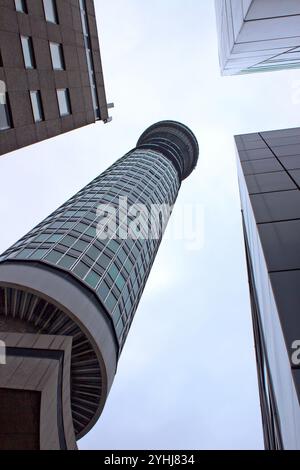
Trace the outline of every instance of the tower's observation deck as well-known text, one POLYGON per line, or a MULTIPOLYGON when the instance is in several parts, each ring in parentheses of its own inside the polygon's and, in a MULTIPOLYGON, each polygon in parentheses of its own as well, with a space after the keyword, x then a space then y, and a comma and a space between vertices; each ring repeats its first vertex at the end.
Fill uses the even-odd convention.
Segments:
POLYGON ((197 139, 190 129, 181 123, 174 121, 168 120, 156 123, 147 129, 141 136, 137 144, 137 147, 147 149, 157 150, 172 161, 178 172, 181 179, 182 180, 188 177, 196 167, 199 154, 199 148, 197 139))

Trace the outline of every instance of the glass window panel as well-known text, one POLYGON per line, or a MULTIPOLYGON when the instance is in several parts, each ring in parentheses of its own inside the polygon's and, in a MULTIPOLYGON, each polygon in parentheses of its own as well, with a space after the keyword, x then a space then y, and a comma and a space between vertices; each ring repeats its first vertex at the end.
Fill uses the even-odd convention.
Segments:
POLYGON ((130 273, 133 267, 133 265, 129 259, 128 258, 124 264, 125 267, 129 273, 130 273))
POLYGON ((129 291, 127 286, 126 285, 123 291, 122 295, 124 302, 126 302, 128 297, 129 297, 129 291))
POLYGON ((133 290, 136 296, 138 294, 139 290, 139 284, 136 282, 133 288, 133 290))
POLYGON ((44 9, 45 15, 46 20, 49 22, 56 23, 57 25, 58 21, 58 17, 56 4, 56 0, 43 0, 44 9))
POLYGON ((106 307, 107 305, 108 310, 112 312, 117 302, 117 300, 113 294, 112 295, 112 291, 108 296, 105 301, 106 307))
POLYGON ((52 224, 51 223, 51 228, 55 228, 53 229, 57 228, 60 228, 61 227, 63 223, 61 222, 56 222, 52 224))
POLYGON ((126 282, 123 276, 121 274, 117 277, 116 282, 117 287, 120 289, 120 292, 123 288, 126 282))
POLYGON ((63 224, 63 228, 70 228, 74 227, 74 226, 76 222, 67 222, 63 224))
POLYGON ((73 249, 75 249, 79 251, 84 251, 89 245, 89 243, 82 240, 78 240, 73 247, 73 249))
POLYGON ((75 210, 69 210, 65 212, 64 215, 64 216, 68 217, 66 216, 72 216, 76 214, 78 212, 75 210))
POLYGON ((94 247, 92 247, 87 251, 87 255, 93 260, 96 261, 96 260, 99 256, 101 252, 97 248, 93 246, 94 247))
POLYGON ((34 251, 30 249, 25 249, 21 251, 16 257, 17 258, 23 259, 28 257, 28 255, 29 255, 34 251))
POLYGON ((46 258, 46 260, 50 262, 55 263, 62 257, 62 253, 59 252, 55 250, 54 250, 48 254, 46 258))
POLYGON ((40 249, 36 250, 31 256, 30 255, 31 259, 42 259, 46 254, 49 250, 47 249, 40 249))
POLYGON ((127 258, 128 255, 126 253, 123 248, 121 248, 118 253, 118 255, 117 255, 119 260, 123 263, 124 263, 127 258))
POLYGON ((97 290, 97 292, 101 299, 104 300, 108 294, 109 293, 109 289, 105 282, 103 281, 100 285, 97 290))
POLYGON ((120 246, 118 242, 114 240, 110 240, 107 244, 108 247, 114 252, 116 252, 120 246))
POLYGON ((111 260, 104 254, 102 254, 98 260, 97 263, 105 269, 106 268, 107 268, 111 260))
POLYGON ((30 37, 25 36, 21 36, 21 41, 25 66, 27 69, 31 69, 35 68, 35 61, 33 45, 32 38, 30 37))
POLYGON ((66 238, 65 236, 61 242, 62 244, 67 246, 70 247, 75 243, 77 239, 74 237, 67 235, 66 238))
POLYGON ((85 280, 88 284, 94 288, 95 288, 98 283, 99 282, 101 278, 100 275, 99 275, 93 271, 91 271, 87 276, 85 279, 85 280))
POLYGON ((117 278, 119 274, 119 270, 117 268, 114 264, 112 264, 109 269, 108 272, 111 277, 112 277, 112 278, 114 282, 116 278, 117 278))
POLYGON ((94 238, 96 237, 96 229, 95 227, 91 227, 84 233, 94 238))
POLYGON ((117 304, 112 315, 113 320, 115 325, 118 323, 121 317, 121 313, 120 308, 117 304))
POLYGON ((6 130, 12 127, 12 123, 9 105, 8 100, 8 96, 7 94, 1 95, 0 93, 0 130, 6 130))
POLYGON ((63 267, 68 269, 69 268, 73 265, 76 260, 72 257, 68 255, 66 255, 59 261, 59 265, 63 267))
POLYGON ((15 0, 15 5, 16 11, 24 13, 28 13, 26 0, 15 0))
POLYGON ((62 44, 50 42, 50 48, 52 63, 54 71, 55 70, 63 70, 65 69, 65 65, 62 44))
POLYGON ((77 274, 77 275, 83 279, 86 275, 90 268, 84 263, 80 262, 79 262, 73 270, 73 272, 77 274))
POLYGON ((53 235, 46 241, 51 243, 55 242, 58 242, 63 236, 62 234, 55 234, 53 235))
MULTIPOLYGON (((85 213, 84 215, 85 219, 87 219, 92 222, 93 221, 95 220, 95 214, 91 213, 85 213)), ((88 206, 88 203, 85 205, 88 206)))
POLYGON ((81 222, 82 223, 77 224, 75 228, 74 226, 74 230, 75 230, 81 233, 84 233, 87 227, 87 225, 81 222))
POLYGON ((69 91, 68 89, 58 89, 57 91, 57 95, 59 107, 60 115, 61 117, 66 116, 71 114, 71 107, 69 91))
POLYGON ((132 307, 132 302, 130 297, 129 297, 127 302, 125 306, 125 310, 127 315, 129 315, 132 307))
POLYGON ((48 239, 50 234, 42 234, 38 236, 35 240, 37 242, 42 242, 48 239))
POLYGON ((31 91, 30 94, 31 101, 34 119, 36 123, 40 122, 44 120, 44 116, 42 102, 41 95, 40 91, 31 91))
POLYGON ((123 322, 121 319, 116 328, 116 330, 117 336, 120 337, 122 333, 123 329, 123 322))

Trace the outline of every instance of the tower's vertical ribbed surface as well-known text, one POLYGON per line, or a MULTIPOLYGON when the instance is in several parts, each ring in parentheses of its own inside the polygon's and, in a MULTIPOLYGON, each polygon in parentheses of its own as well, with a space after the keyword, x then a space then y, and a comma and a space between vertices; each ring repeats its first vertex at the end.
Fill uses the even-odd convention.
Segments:
POLYGON ((150 211, 153 205, 171 206, 175 203, 182 180, 188 176, 196 166, 198 155, 198 146, 196 138, 188 128, 177 122, 164 121, 154 125, 144 132, 135 148, 100 175, 3 254, 0 259, 0 331, 36 333, 72 337, 71 372, 71 408, 76 437, 80 438, 92 427, 102 410, 114 376, 119 355, 126 338, 162 238, 162 230, 158 237, 149 237, 149 228, 145 210, 140 216, 139 237, 124 236, 126 225, 126 207, 118 205, 126 199, 130 222, 130 207, 140 203, 150 211), (118 211, 115 233, 110 232, 109 238, 104 238, 100 216, 111 214, 114 207, 118 211), (103 209, 99 213, 99 204, 103 209))

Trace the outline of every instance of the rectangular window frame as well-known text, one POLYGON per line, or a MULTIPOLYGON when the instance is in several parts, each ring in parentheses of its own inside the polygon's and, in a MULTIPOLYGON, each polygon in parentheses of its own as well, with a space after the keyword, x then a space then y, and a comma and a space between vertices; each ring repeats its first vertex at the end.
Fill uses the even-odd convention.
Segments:
POLYGON ((21 35, 20 37, 23 56, 24 63, 25 67, 27 70, 31 70, 36 69, 36 63, 34 50, 33 41, 31 36, 27 36, 21 35), (28 45, 28 50, 25 50, 25 44, 28 45), (30 60, 30 62, 27 61, 28 57, 30 60))
POLYGON ((45 118, 42 99, 40 90, 30 90, 29 94, 30 94, 31 105, 32 109, 33 117, 35 123, 39 123, 44 121, 46 119, 45 118), (34 95, 36 98, 36 103, 34 103, 34 95), (35 104, 37 105, 37 109, 35 108, 35 104))
POLYGON ((63 49, 63 45, 61 43, 57 43, 52 41, 49 42, 49 47, 50 51, 51 59, 53 70, 58 71, 62 71, 66 69, 65 65, 65 61, 63 49), (55 65, 55 59, 54 46, 57 47, 58 51, 58 54, 60 65, 58 66, 55 65))
POLYGON ((43 0, 43 6, 45 19, 48 23, 55 24, 59 24, 58 12, 57 7, 56 0, 43 0), (49 6, 52 11, 53 15, 49 16, 48 14, 49 10, 49 6))
POLYGON ((14 1, 15 5, 15 8, 17 12, 21 13, 28 14, 27 1, 28 0, 16 0, 14 1))
POLYGON ((68 116, 72 114, 72 109, 70 96, 70 92, 68 88, 58 88, 60 89, 56 89, 57 102, 58 102, 59 113, 61 118, 68 116), (67 112, 63 112, 59 96, 60 92, 64 92, 67 99, 66 100, 66 104, 68 109, 67 112))
POLYGON ((6 117, 7 125, 2 125, 0 121, 0 132, 2 132, 13 128, 13 123, 11 109, 9 101, 9 97, 7 91, 5 94, 5 103, 1 103, 0 101, 0 107, 3 107, 6 117))

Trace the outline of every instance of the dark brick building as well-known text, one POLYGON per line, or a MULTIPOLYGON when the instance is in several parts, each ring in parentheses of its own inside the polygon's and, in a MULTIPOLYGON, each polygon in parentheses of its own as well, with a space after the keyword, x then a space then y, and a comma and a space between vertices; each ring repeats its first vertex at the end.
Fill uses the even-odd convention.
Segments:
POLYGON ((93 0, 0 0, 0 151, 0 155, 92 123, 98 120, 109 121, 102 69, 95 13, 93 0))

